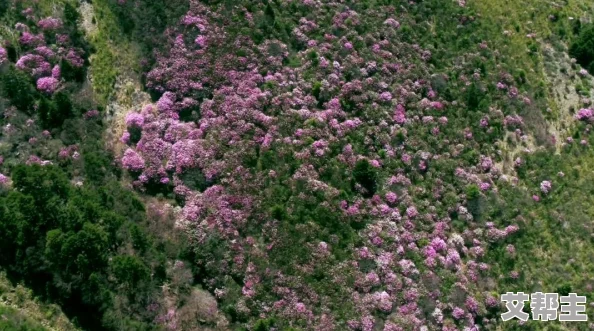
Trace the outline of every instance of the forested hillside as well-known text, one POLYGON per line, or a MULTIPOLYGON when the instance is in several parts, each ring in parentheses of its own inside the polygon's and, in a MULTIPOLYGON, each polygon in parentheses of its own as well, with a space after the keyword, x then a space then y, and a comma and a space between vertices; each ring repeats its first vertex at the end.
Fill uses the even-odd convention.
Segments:
POLYGON ((594 3, 583 0, 457 0, 262 0, 5 0, 0 3, 0 273, 0 330, 495 330, 584 330, 594 328, 594 322, 502 321, 500 294, 507 292, 573 292, 587 297, 589 319, 593 320, 594 253, 594 152, 593 148, 594 3))

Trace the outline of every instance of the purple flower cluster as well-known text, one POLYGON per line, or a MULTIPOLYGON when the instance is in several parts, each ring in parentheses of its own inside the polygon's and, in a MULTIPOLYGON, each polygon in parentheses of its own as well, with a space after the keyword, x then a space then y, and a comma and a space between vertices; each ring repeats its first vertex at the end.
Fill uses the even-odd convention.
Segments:
POLYGON ((45 93, 50 94, 54 93, 57 88, 59 84, 59 82, 56 78, 52 77, 42 77, 37 80, 37 89, 45 93))
MULTIPOLYGON (((170 27, 164 34, 168 42, 166 51, 157 54, 157 62, 147 75, 147 87, 161 95, 157 102, 129 113, 124 120, 127 127, 120 140, 126 146, 120 162, 130 172, 135 187, 143 191, 148 185, 168 185, 183 203, 177 216, 178 224, 189 232, 198 245, 218 237, 230 251, 218 260, 210 258, 203 262, 214 274, 204 281, 223 297, 221 279, 241 275, 243 280, 236 292, 242 309, 249 310, 245 302, 263 307, 260 318, 276 315, 305 329, 374 329, 377 316, 394 316, 384 323, 386 330, 418 330, 424 325, 437 329, 454 319, 474 327, 473 320, 489 302, 476 284, 485 277, 490 266, 482 260, 491 244, 502 241, 518 230, 518 226, 476 222, 464 192, 470 184, 480 187, 480 195, 497 194, 497 183, 505 178, 494 160, 501 160, 491 146, 484 146, 476 136, 494 133, 494 127, 523 128, 522 117, 493 109, 486 115, 460 120, 455 101, 447 101, 431 83, 430 50, 401 41, 398 20, 388 17, 394 10, 363 16, 344 5, 338 13, 328 2, 300 1, 308 13, 291 32, 303 50, 292 55, 282 41, 269 39, 256 43, 248 37, 227 33, 220 23, 221 13, 195 0, 177 27, 170 27), (352 233, 359 245, 342 249, 342 237, 325 229, 325 214, 309 216, 297 225, 282 220, 310 209, 302 206, 317 206, 315 212, 325 209, 341 230, 348 231, 350 224, 361 227, 352 233), (311 279, 314 273, 324 273, 343 304, 351 309, 348 322, 333 314, 329 299, 303 279, 311 279), (421 303, 427 300, 446 302, 449 294, 439 292, 444 278, 454 279, 462 297, 454 304, 439 304, 433 318, 427 318, 421 303), (272 265, 270 257, 295 249, 286 227, 292 227, 304 254, 284 272, 272 265), (368 160, 376 187, 357 181, 354 174, 360 160, 368 160), (281 207, 270 208, 280 184, 289 196, 281 207), (325 24, 346 34, 319 33, 325 24), (359 32, 362 22, 371 23, 372 32, 359 32), (201 177, 201 188, 187 177, 201 177), (462 221, 465 228, 455 230, 453 224, 462 221), (340 249, 345 261, 335 263, 340 249), (269 212, 280 208, 290 216, 269 212), (440 163, 457 165, 445 171, 440 163)), ((457 73, 468 87, 472 80, 481 80, 484 86, 505 85, 505 93, 497 93, 502 103, 521 96, 509 77, 487 77, 462 64, 457 73)), ((479 52, 493 52, 483 43, 479 52)))
POLYGON ((552 185, 550 181, 546 180, 540 183, 540 187, 541 191, 545 194, 548 194, 552 188, 552 185))
POLYGON ((1 65, 7 61, 7 53, 6 49, 0 46, 0 65, 1 65))
POLYGON ((584 109, 580 109, 575 115, 575 119, 584 121, 588 121, 594 118, 594 110, 587 108, 582 108, 584 109))
POLYGON ((37 24, 39 28, 46 31, 51 30, 56 30, 62 27, 62 21, 59 19, 51 17, 48 17, 43 19, 39 20, 37 24))
MULTIPOLYGON (((30 27, 20 22, 16 24, 15 29, 20 32, 19 42, 25 52, 15 63, 16 67, 32 76, 37 81, 37 89, 47 94, 52 94, 57 90, 60 84, 61 76, 61 69, 59 64, 63 59, 69 62, 73 67, 82 67, 84 64, 84 60, 81 55, 81 51, 73 48, 69 48, 70 41, 67 34, 60 33, 64 30, 64 25, 60 19, 52 17, 47 17, 37 21, 37 27, 34 26, 30 27), (48 44, 47 41, 55 39, 55 44, 48 44), (30 30, 37 30, 42 32, 35 34, 30 30), (46 36, 52 36, 48 38, 46 42, 46 36)), ((0 46, 0 64, 7 62, 6 50, 0 46)), ((25 15, 32 19, 33 12, 28 8, 25 15)))

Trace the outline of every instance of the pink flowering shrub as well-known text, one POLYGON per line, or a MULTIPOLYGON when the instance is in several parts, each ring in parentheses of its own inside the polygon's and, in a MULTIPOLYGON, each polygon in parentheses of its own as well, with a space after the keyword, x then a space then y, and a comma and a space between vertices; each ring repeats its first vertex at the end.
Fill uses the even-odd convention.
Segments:
POLYGON ((7 184, 9 180, 9 178, 3 174, 0 173, 0 186, 3 186, 7 184))
MULTIPOLYGON (((270 318, 281 319, 279 328, 371 330, 384 324, 385 330, 454 329, 454 323, 476 328, 476 319, 484 317, 485 306, 493 307, 481 284, 498 281, 490 272, 499 272, 500 264, 490 265, 489 256, 520 234, 519 207, 502 204, 500 192, 524 182, 526 164, 506 159, 494 146, 503 138, 518 147, 531 129, 530 118, 517 108, 541 104, 498 62, 502 58, 489 39, 475 44, 456 62, 435 45, 411 42, 427 30, 408 15, 423 5, 414 2, 401 4, 406 10, 380 5, 370 9, 358 3, 297 1, 281 5, 239 2, 230 9, 191 0, 188 12, 163 32, 164 45, 155 52, 155 61, 146 74, 146 87, 154 94, 156 102, 129 113, 125 119, 127 129, 119 139, 126 146, 120 161, 135 188, 147 194, 161 190, 180 203, 175 223, 189 235, 203 274, 201 283, 252 327, 270 318), (432 73, 437 63, 443 66, 448 75, 432 73), (424 305, 440 301, 427 313, 424 305), (489 70, 477 69, 477 63, 485 63, 489 70)), ((442 26, 476 25, 465 3, 443 5, 457 15, 442 26)))
POLYGON ((37 24, 39 28, 46 31, 51 30, 56 30, 62 27, 62 21, 59 19, 51 17, 48 17, 43 19, 39 20, 37 24))
POLYGON ((587 121, 593 118, 594 116, 594 110, 587 108, 582 108, 584 109, 580 109, 575 115, 575 118, 578 120, 587 121))
POLYGON ((552 185, 550 181, 549 181, 546 180, 541 182, 540 187, 541 191, 545 194, 548 194, 550 191, 552 187, 552 185))
POLYGON ((33 54, 26 54, 19 59, 16 63, 16 67, 30 74, 35 77, 38 77, 44 75, 51 74, 51 65, 42 56, 33 54))
POLYGON ((57 89, 59 82, 56 78, 52 77, 42 77, 37 80, 37 89, 43 92, 48 94, 52 94, 57 89))
MULTIPOLYGON (((41 19, 37 23, 37 27, 30 27, 22 23, 17 24, 21 34, 19 41, 23 47, 25 52, 16 63, 17 68, 26 72, 37 79, 46 76, 50 76, 56 80, 60 80, 62 76, 62 69, 60 65, 63 59, 68 65, 68 70, 64 69, 66 73, 64 78, 68 80, 73 79, 71 71, 82 70, 84 64, 83 51, 73 46, 68 34, 63 33, 68 31, 60 19, 51 17, 41 19), (31 29, 42 31, 37 34, 32 33, 31 29), (47 40, 45 36, 50 36, 47 40)), ((48 84, 49 80, 45 79, 43 85, 48 86, 52 86, 56 84, 48 84)), ((0 51, 0 62, 3 62, 2 57, 2 51, 0 51)))
POLYGON ((134 150, 130 149, 127 149, 122 159, 122 163, 123 167, 129 170, 135 171, 139 171, 143 169, 145 167, 145 163, 141 156, 137 154, 134 150))
POLYGON ((6 49, 0 46, 0 65, 4 64, 7 60, 7 53, 6 49))
MULTIPOLYGON (((145 300, 144 294, 134 298, 157 316, 151 323, 169 329, 227 328, 329 330, 436 330, 477 329, 480 320, 487 330, 497 328, 491 316, 498 303, 493 294, 507 282, 523 286, 517 270, 524 246, 509 243, 525 237, 535 217, 554 197, 535 205, 522 189, 536 185, 549 174, 534 174, 535 160, 521 150, 530 145, 543 101, 509 59, 507 37, 492 41, 477 32, 486 19, 464 1, 380 2, 350 1, 236 1, 232 3, 185 0, 181 16, 159 12, 139 13, 152 1, 111 1, 106 5, 121 22, 120 28, 152 52, 140 61, 154 103, 133 106, 124 119, 125 127, 112 142, 124 175, 122 179, 146 198, 177 205, 150 220, 156 235, 168 235, 178 228, 193 260, 189 263, 167 261, 167 281, 183 289, 160 294, 167 302, 161 307, 145 300), (133 25, 144 13, 155 26, 141 32, 133 25), (220 305, 233 325, 213 321, 220 305), (139 35, 159 41, 154 49, 135 39, 139 35), (210 301, 195 293, 194 280, 199 280, 210 301), (498 142, 504 142, 513 155, 506 155, 498 142)), ((30 103, 42 125, 53 122, 58 106, 79 115, 73 123, 40 135, 33 119, 20 118, 18 110, 6 109, 2 133, 27 164, 54 162, 74 173, 93 177, 93 147, 67 142, 48 152, 47 146, 63 137, 67 140, 103 123, 101 115, 114 113, 110 104, 104 113, 96 102, 81 102, 78 96, 65 100, 73 84, 84 80, 85 56, 74 35, 67 35, 70 23, 54 18, 38 19, 34 10, 25 9, 26 22, 15 26, 21 55, 14 67, 37 83, 37 99, 30 103)), ((581 109, 575 119, 590 122, 592 110, 581 109)), ((586 142, 589 123, 580 123, 579 139, 586 142)), ((546 180, 539 185, 543 195, 551 194, 552 184, 546 180)), ((122 248, 140 256, 140 243, 122 248)), ((0 62, 10 62, 0 47, 0 62)), ((95 169, 100 172, 109 165, 103 164, 95 169)))

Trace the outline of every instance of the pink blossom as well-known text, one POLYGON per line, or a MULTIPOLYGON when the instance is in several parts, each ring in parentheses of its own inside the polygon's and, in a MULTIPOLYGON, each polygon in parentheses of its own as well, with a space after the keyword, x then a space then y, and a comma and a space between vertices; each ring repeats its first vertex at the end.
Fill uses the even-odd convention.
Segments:
POLYGON ((396 107, 395 113, 394 116, 394 121, 398 124, 403 124, 406 122, 405 107, 400 104, 399 103, 396 107))
POLYGON ((67 54, 65 58, 68 62, 68 63, 74 67, 79 68, 83 66, 84 64, 84 59, 80 56, 76 50, 72 49, 70 49, 67 54))
POLYGON ((42 56, 34 54, 26 54, 17 61, 16 66, 19 69, 29 73, 34 76, 37 77, 51 73, 51 67, 49 63, 45 61, 45 60, 42 56))
POLYGON ((375 286, 380 284, 380 279, 378 275, 375 272, 371 272, 366 275, 366 282, 371 285, 375 286))
POLYGON ((436 237, 437 238, 433 238, 431 242, 431 246, 437 251, 443 251, 447 248, 447 244, 446 243, 443 239, 436 237))
POLYGON ((128 113, 125 120, 128 127, 141 127, 144 123, 144 116, 139 113, 132 112, 128 113))
POLYGON ((19 41, 22 45, 31 47, 38 46, 44 44, 45 44, 45 39, 42 33, 35 35, 34 35, 30 33, 26 30, 25 33, 24 31, 19 39, 19 41))
POLYGON ((584 121, 589 120, 594 117, 594 110, 585 108, 581 109, 580 109, 576 115, 573 117, 578 120, 582 120, 584 121))
POLYGON ((88 120, 88 119, 95 118, 99 116, 99 111, 97 110, 91 110, 84 113, 84 118, 88 120))
POLYGON ((494 307, 498 305, 499 303, 499 301, 494 297, 490 295, 485 298, 485 305, 489 307, 494 307))
POLYGON ((472 297, 468 296, 465 303, 466 308, 471 312, 476 313, 478 312, 479 306, 478 302, 472 297))
POLYGON ((480 123, 479 123, 481 127, 487 127, 489 124, 488 119, 487 117, 483 117, 480 121, 480 123))
POLYGON ((125 144, 128 144, 130 141, 130 133, 127 131, 125 131, 120 139, 121 142, 125 144))
POLYGON ((481 182, 479 186, 482 191, 486 191, 490 189, 491 188, 491 184, 486 182, 481 182))
POLYGON ((304 304, 300 302, 299 302, 295 304, 295 309, 298 313, 302 313, 306 312, 306 308, 304 304))
POLYGON ((410 163, 412 159, 412 157, 408 154, 403 154, 401 158, 402 161, 406 164, 410 164, 410 163))
POLYGON ((512 234, 518 231, 519 229, 520 228, 516 225, 510 225, 506 227, 504 231, 508 235, 512 234))
POLYGON ((61 75, 61 69, 59 65, 55 65, 52 69, 52 77, 58 80, 60 79, 61 75))
POLYGON ((437 110, 442 110, 444 107, 443 103, 442 103, 438 101, 433 101, 431 102, 430 103, 430 107, 437 110))
POLYGON ((56 78, 52 77, 42 77, 37 80, 37 89, 41 91, 46 93, 51 94, 57 89, 59 82, 56 78))
POLYGON ((465 314, 464 310, 458 307, 455 307, 452 312, 452 316, 457 320, 462 319, 464 318, 465 314))
POLYGON ((1 173, 0 174, 0 185, 6 185, 8 182, 9 177, 8 179, 8 177, 1 173))
POLYGON ((378 309, 385 312, 390 312, 392 309, 392 301, 390 296, 387 292, 383 291, 382 292, 378 292, 374 293, 374 298, 377 304, 378 309))
POLYGON ((396 193, 390 191, 386 193, 385 197, 388 202, 393 204, 397 200, 398 196, 397 197, 396 193))
POLYGON ((55 30, 61 27, 62 27, 62 22, 61 20, 56 18, 49 17, 47 18, 42 19, 36 24, 43 30, 55 30))
POLYGON ((419 214, 417 210, 414 206, 411 206, 406 209, 407 216, 410 218, 413 218, 417 216, 419 214))
POLYGON ((132 149, 128 148, 125 152, 123 157, 122 159, 122 163, 124 167, 125 168, 132 171, 139 171, 145 168, 145 163, 142 157, 132 149))
POLYGON ((366 316, 362 318, 361 323, 361 327, 363 331, 372 331, 374 326, 374 318, 371 316, 366 316))
POLYGON ((384 24, 388 25, 392 27, 397 28, 400 26, 400 23, 394 19, 392 18, 388 18, 388 19, 384 21, 384 24))
POLYGON ((549 181, 546 180, 541 182, 540 187, 541 191, 546 194, 549 193, 552 187, 552 185, 550 181, 549 181))
POLYGON ((387 102, 391 100, 392 100, 392 96, 390 92, 384 92, 380 94, 380 100, 383 101, 387 102))
POLYGON ((195 39, 195 43, 201 47, 201 48, 205 48, 207 44, 207 38, 205 36, 201 35, 200 35, 195 39))
POLYGON ((7 61, 7 53, 6 49, 0 46, 0 65, 1 65, 7 61))
POLYGON ((54 58, 55 56, 55 55, 54 51, 50 48, 46 46, 40 46, 35 49, 35 52, 49 60, 54 58))
POLYGON ((374 159, 372 160, 370 160, 369 163, 372 167, 379 168, 381 167, 381 165, 379 161, 374 159))
POLYGON ((508 127, 520 127, 524 125, 523 118, 518 115, 509 115, 504 118, 504 125, 508 127))

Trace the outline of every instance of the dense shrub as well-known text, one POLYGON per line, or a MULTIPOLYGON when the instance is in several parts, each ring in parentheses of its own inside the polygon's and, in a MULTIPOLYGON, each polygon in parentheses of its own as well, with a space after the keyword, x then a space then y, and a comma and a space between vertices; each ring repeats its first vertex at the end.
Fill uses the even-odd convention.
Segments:
MULTIPOLYGON (((97 329, 100 325, 100 317, 114 309, 111 302, 121 296, 129 296, 137 299, 127 308, 143 317, 145 305, 156 299, 154 281, 151 275, 151 267, 155 270, 162 262, 150 238, 143 231, 133 230, 138 218, 142 219, 143 207, 132 194, 110 183, 96 189, 72 187, 63 171, 54 166, 33 166, 17 166, 12 172, 13 184, 16 190, 0 197, 0 220, 2 256, 0 260, 2 267, 7 268, 14 279, 21 279, 34 289, 46 289, 39 293, 49 299, 68 304, 63 307, 67 313, 79 320, 86 329, 97 329)), ((143 328, 150 329, 151 320, 147 320, 143 328)), ((137 323, 143 320, 137 316, 137 323)))
MULTIPOLYGON (((579 292, 588 289, 581 275, 594 272, 589 264, 571 263, 567 252, 591 252, 588 214, 590 186, 576 180, 588 164, 566 166, 545 151, 524 155, 528 135, 536 136, 536 144, 547 144, 548 137, 544 111, 549 93, 539 67, 543 50, 525 29, 542 25, 542 10, 509 12, 525 19, 499 24, 508 15, 489 15, 488 2, 398 1, 391 0, 341 1, 139 1, 94 0, 98 32, 91 39, 98 47, 93 63, 93 86, 106 102, 119 73, 145 68, 145 83, 154 98, 152 105, 132 105, 135 110, 116 149, 125 151, 121 162, 114 162, 104 147, 101 114, 84 107, 77 90, 84 80, 89 50, 75 24, 80 20, 75 6, 65 6, 63 31, 72 39, 70 59, 51 60, 62 68, 61 85, 35 94, 24 110, 9 109, 3 151, 11 151, 0 186, 0 262, 16 280, 23 280, 45 299, 59 303, 86 328, 124 330, 177 329, 314 329, 397 330, 474 328, 497 329, 497 292, 535 287, 566 292, 556 277, 562 272, 579 292), (118 178, 128 182, 149 201, 169 199, 177 208, 164 204, 145 209, 136 196, 119 185, 118 178), (143 49, 141 63, 115 53, 132 42, 143 49), (539 259, 563 267, 549 274, 534 255, 543 252, 539 259), (215 296, 196 295, 194 280, 215 296), (175 226, 185 230, 189 240, 176 241, 175 226), (230 325, 212 318, 218 316, 217 301, 230 325), (20 113, 37 105, 38 118, 20 113), (526 159, 509 162, 508 150, 526 159), (36 118, 49 131, 37 132, 36 118), (23 162, 46 165, 17 166, 23 162), (501 34, 500 26, 512 27, 501 34)), ((568 158, 587 154, 589 108, 577 113, 582 126, 573 136, 576 142, 558 146, 568 158)), ((32 23, 35 14, 25 8, 29 0, 16 2, 10 18, 32 23)), ((18 52, 33 52, 28 45, 6 50, 10 62, 16 62, 18 52)), ((3 88, 3 97, 14 103, 18 95, 3 88)), ((45 30, 42 35, 51 46, 58 37, 45 30)), ((22 33, 24 44, 38 40, 22 33)), ((585 78, 578 91, 588 90, 585 78)))
POLYGON ((583 67, 590 71, 590 73, 594 74, 594 24, 589 24, 580 28, 578 37, 574 40, 570 46, 569 50, 569 54, 576 59, 579 64, 583 67))
POLYGON ((372 167, 368 160, 361 160, 356 163, 353 172, 353 177, 356 183, 360 184, 366 191, 365 195, 370 197, 375 194, 377 187, 377 182, 378 178, 377 174, 377 170, 372 167))
POLYGON ((11 104, 24 111, 31 112, 34 103, 36 92, 32 81, 30 77, 13 66, 8 66, 8 68, 4 68, 2 73, 0 73, 0 80, 2 95, 6 98, 10 100, 11 104))

